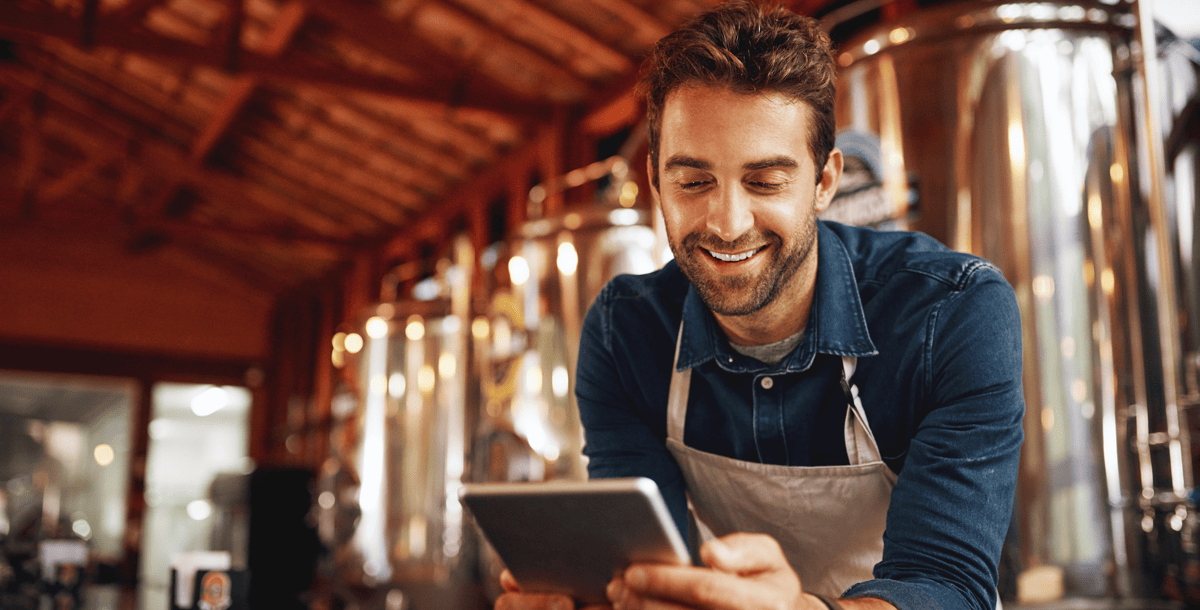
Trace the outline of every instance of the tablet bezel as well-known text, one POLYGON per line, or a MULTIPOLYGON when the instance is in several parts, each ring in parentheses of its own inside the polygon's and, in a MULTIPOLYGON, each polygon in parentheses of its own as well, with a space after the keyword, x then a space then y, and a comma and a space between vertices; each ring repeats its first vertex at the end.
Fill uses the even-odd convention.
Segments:
POLYGON ((646 477, 584 481, 557 481, 533 483, 488 483, 463 485, 458 496, 470 512, 487 542, 493 547, 524 591, 566 594, 579 603, 607 603, 605 588, 612 577, 633 563, 672 563, 686 565, 690 563, 687 547, 676 527, 656 484, 646 477))

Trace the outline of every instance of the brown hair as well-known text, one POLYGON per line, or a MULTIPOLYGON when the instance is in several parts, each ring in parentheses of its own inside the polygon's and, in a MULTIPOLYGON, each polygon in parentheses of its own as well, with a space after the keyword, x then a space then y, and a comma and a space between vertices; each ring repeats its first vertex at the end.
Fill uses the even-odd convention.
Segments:
POLYGON ((809 134, 809 147, 817 168, 817 180, 834 144, 834 123, 835 71, 831 41, 814 19, 792 13, 783 6, 766 7, 745 1, 729 2, 696 17, 676 31, 660 40, 646 61, 639 91, 646 96, 650 158, 652 169, 651 183, 657 189, 662 112, 667 94, 683 85, 696 84, 727 87, 736 93, 778 92, 808 105, 812 128, 809 134))

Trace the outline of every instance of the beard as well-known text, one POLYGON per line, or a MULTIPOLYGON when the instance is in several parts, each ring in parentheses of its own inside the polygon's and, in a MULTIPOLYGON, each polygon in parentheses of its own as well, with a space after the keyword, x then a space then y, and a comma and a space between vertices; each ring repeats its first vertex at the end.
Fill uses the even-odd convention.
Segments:
POLYGON ((758 312, 771 303, 790 282, 812 251, 816 241, 816 219, 814 214, 799 232, 791 236, 791 246, 785 250, 783 237, 771 231, 748 233, 731 242, 727 242, 710 233, 693 232, 685 236, 681 242, 668 235, 669 244, 678 265, 695 287, 702 300, 711 311, 724 316, 744 316, 758 312), (768 252, 758 252, 755 256, 770 256, 763 269, 757 273, 745 273, 738 275, 723 275, 712 273, 700 257, 711 257, 705 249, 728 252, 743 251, 765 243, 769 244, 768 252))

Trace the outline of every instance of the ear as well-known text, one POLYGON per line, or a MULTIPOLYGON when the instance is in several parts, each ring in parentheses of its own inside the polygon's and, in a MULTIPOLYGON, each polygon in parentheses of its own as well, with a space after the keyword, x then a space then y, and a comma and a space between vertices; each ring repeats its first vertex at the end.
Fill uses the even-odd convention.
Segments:
POLYGON ((816 187, 814 206, 817 213, 821 212, 828 208, 835 195, 843 169, 844 161, 841 151, 837 148, 833 148, 821 173, 821 178, 816 187))
POLYGON ((654 168, 651 160, 651 156, 647 153, 646 160, 646 174, 653 205, 661 209, 661 204, 659 188, 656 180, 654 180, 654 168))

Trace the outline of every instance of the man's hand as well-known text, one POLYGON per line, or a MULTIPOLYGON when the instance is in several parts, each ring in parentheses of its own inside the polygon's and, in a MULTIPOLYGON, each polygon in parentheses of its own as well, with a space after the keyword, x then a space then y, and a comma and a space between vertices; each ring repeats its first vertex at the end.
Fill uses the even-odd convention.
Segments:
MULTIPOLYGON (((777 542, 768 535, 735 533, 704 544, 699 554, 708 568, 638 564, 627 569, 622 578, 613 579, 606 592, 616 610, 827 610, 826 605, 814 596, 803 592, 799 578, 791 567, 777 542)), ((845 610, 898 610, 889 603, 873 597, 838 600, 845 610)))
MULTIPOLYGON (((575 610, 575 604, 568 596, 559 595, 522 593, 518 583, 508 570, 504 570, 500 577, 500 583, 505 592, 496 601, 494 610, 575 610)), ((596 605, 584 607, 580 610, 612 610, 611 606, 602 606, 596 605)))
POLYGON ((702 545, 700 557, 711 569, 690 567, 638 564, 627 569, 623 578, 616 579, 609 585, 608 594, 616 610, 674 610, 693 609, 716 610, 827 610, 823 602, 803 592, 799 578, 790 566, 777 542, 769 536, 758 534, 732 534, 702 545))

